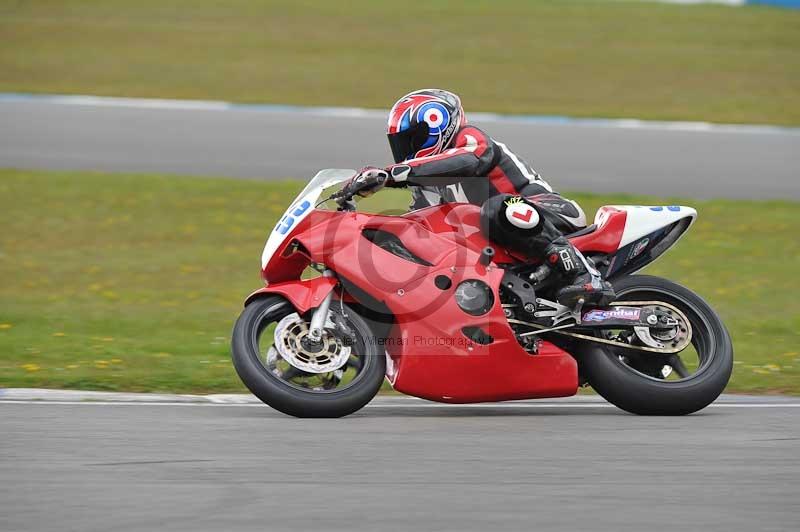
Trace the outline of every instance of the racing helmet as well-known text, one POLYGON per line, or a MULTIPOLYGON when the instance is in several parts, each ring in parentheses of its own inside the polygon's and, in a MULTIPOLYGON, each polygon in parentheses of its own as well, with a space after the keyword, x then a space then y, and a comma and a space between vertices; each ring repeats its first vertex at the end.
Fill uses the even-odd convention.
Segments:
POLYGON ((412 159, 440 154, 451 145, 458 129, 467 123, 459 97, 451 92, 439 89, 423 89, 411 92, 396 102, 389 112, 387 135, 395 163, 399 163, 412 159))

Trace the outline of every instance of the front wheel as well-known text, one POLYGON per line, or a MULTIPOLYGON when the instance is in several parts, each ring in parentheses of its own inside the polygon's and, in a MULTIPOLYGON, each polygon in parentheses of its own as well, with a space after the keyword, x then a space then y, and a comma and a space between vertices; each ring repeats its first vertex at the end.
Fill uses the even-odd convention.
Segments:
POLYGON ((719 396, 729 381, 733 365, 733 349, 730 337, 723 323, 714 311, 703 299, 684 287, 662 278, 645 275, 632 275, 615 280, 613 284, 618 295, 617 301, 662 301, 679 309, 690 320, 692 332, 691 345, 678 354, 662 355, 622 348, 615 348, 587 342, 579 349, 581 369, 591 386, 608 401, 628 412, 644 415, 683 415, 695 412, 707 406, 719 396))
POLYGON ((288 301, 279 296, 266 296, 247 305, 234 326, 232 337, 232 356, 235 369, 247 388, 263 402, 284 413, 298 417, 340 417, 353 413, 367 404, 376 394, 382 385, 386 368, 385 356, 372 339, 369 327, 358 314, 346 305, 335 304, 331 306, 331 314, 320 341, 310 342, 308 322, 298 314, 288 301))

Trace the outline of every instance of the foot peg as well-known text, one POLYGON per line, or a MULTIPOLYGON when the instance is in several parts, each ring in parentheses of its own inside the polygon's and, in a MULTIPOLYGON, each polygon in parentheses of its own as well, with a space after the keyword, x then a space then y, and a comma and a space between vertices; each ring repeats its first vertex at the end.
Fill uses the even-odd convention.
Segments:
POLYGON ((580 324, 583 304, 583 299, 579 299, 575 306, 571 308, 556 302, 540 298, 536 298, 537 309, 545 308, 545 310, 537 310, 533 315, 538 318, 551 318, 553 327, 569 319, 573 319, 576 324, 580 324))

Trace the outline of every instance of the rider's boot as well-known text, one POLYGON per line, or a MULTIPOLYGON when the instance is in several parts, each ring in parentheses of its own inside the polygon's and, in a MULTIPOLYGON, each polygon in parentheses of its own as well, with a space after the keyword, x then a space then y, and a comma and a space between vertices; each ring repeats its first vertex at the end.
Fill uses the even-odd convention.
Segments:
POLYGON ((545 250, 546 260, 552 269, 558 274, 565 285, 557 291, 556 298, 559 303, 573 309, 582 298, 585 305, 598 306, 604 306, 614 301, 616 295, 612 285, 608 282, 603 280, 600 273, 578 250, 574 248, 568 240, 562 236, 552 241, 545 250))

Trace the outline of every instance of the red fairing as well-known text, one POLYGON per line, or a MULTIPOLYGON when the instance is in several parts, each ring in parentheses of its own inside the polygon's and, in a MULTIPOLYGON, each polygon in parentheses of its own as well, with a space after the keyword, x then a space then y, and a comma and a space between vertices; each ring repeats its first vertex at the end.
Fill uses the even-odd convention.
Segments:
MULTIPOLYGON (((273 284, 287 281, 300 279, 302 273, 311 261, 310 256, 301 249, 296 249, 293 245, 296 241, 290 237, 285 240, 281 247, 276 250, 269 262, 262 271, 261 276, 268 284, 273 284)), ((300 235, 305 233, 311 228, 333 219, 342 213, 319 210, 314 210, 298 226, 293 229, 292 235, 300 235)))
MULTIPOLYGON (((496 294, 504 271, 493 264, 486 268, 478 263, 480 251, 490 243, 479 233, 479 208, 469 205, 441 205, 399 217, 346 212, 315 211, 296 227, 282 248, 276 251, 262 275, 271 283, 250 298, 269 292, 284 295, 301 313, 316 307, 333 287, 337 279, 323 277, 304 281, 298 280, 303 268, 311 261, 323 264, 388 308, 397 322, 388 338, 375 340, 384 342, 389 359, 388 377, 398 391, 433 400, 449 402, 475 402, 574 395, 578 381, 576 362, 567 352, 544 342, 539 354, 532 356, 521 348, 507 322, 496 294), (484 281, 495 294, 494 304, 486 314, 476 317, 463 312, 455 302, 454 291, 465 278, 484 281), (398 237, 409 251, 424 263, 416 263, 385 250, 366 239, 371 230, 390 233, 398 237), (464 327, 478 327, 494 340, 488 345, 480 345, 465 336, 464 327), (448 277, 451 285, 445 289, 437 288, 436 276, 448 277)), ((497 260, 512 262, 514 258, 498 249, 497 260)))
POLYGON ((594 232, 571 239, 571 243, 583 253, 598 253, 611 254, 616 252, 619 248, 625 226, 627 216, 627 212, 611 207, 602 207, 598 212, 596 219, 598 227, 594 232))
MULTIPOLYGON (((467 204, 445 204, 415 211, 401 217, 349 212, 314 211, 296 227, 267 265, 262 275, 270 284, 250 296, 249 300, 267 292, 283 295, 302 313, 315 308, 335 286, 337 279, 324 277, 300 281, 300 275, 309 262, 324 264, 341 279, 353 284, 362 292, 360 304, 374 305, 375 301, 395 317, 395 325, 387 338, 374 339, 383 343, 388 357, 387 376, 397 391, 431 400, 459 403, 564 396, 572 395, 577 391, 578 373, 576 361, 570 354, 547 342, 542 342, 538 354, 532 356, 520 346, 507 322, 497 294, 504 272, 496 263, 519 262, 520 258, 496 247, 495 263, 485 267, 477 263, 481 250, 490 244, 480 231, 479 207, 467 204), (493 306, 482 316, 469 315, 458 307, 453 293, 459 283, 467 279, 483 281, 495 295, 493 306), (395 236, 413 256, 412 260, 382 248, 371 240, 377 234, 395 236), (470 339, 464 328, 480 328, 492 340, 485 346, 470 339), (445 277, 448 281, 436 283, 437 277, 445 277)), ((614 253, 619 247, 627 213, 613 208, 603 208, 598 217, 598 230, 572 240, 584 252, 614 253)))

